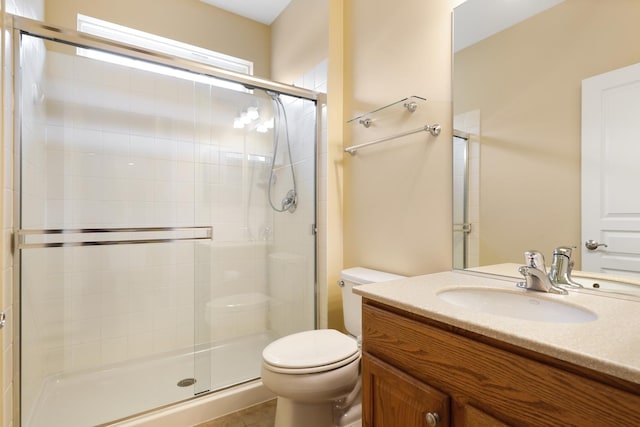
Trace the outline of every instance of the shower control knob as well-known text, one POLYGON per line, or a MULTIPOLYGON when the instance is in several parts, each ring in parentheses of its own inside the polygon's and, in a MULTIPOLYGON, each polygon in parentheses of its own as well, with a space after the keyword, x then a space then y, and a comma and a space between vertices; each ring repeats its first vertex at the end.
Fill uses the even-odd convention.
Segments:
POLYGON ((585 242, 585 247, 589 250, 596 250, 599 246, 608 247, 608 245, 603 243, 598 243, 597 241, 593 240, 590 239, 585 242))
POLYGON ((433 412, 429 412, 425 414, 425 419, 429 427, 437 427, 440 421, 440 417, 437 413, 433 412))

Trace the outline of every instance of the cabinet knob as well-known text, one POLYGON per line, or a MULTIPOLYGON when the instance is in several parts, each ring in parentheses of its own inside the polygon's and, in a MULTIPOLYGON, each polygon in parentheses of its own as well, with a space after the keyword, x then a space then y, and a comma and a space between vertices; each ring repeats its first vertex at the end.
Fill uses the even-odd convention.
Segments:
POLYGON ((437 413, 433 412, 429 412, 425 414, 425 418, 428 426, 431 427, 435 427, 439 424, 440 420, 440 416, 437 413))

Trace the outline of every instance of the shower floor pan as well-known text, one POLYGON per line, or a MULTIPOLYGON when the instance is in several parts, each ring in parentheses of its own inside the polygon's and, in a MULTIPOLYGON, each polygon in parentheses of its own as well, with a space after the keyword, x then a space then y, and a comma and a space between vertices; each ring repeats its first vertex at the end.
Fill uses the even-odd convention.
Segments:
MULTIPOLYGON (((83 427, 99 425, 193 397, 195 385, 201 387, 203 383, 182 387, 177 382, 194 378, 194 356, 191 351, 155 359, 146 359, 113 366, 106 369, 68 375, 59 375, 48 378, 45 382, 33 412, 24 425, 31 427, 83 427)), ((210 381, 210 389, 217 390, 259 377, 260 373, 262 349, 275 338, 267 334, 260 334, 247 337, 202 351, 209 352, 211 361, 210 380, 208 376, 197 381, 210 381)))

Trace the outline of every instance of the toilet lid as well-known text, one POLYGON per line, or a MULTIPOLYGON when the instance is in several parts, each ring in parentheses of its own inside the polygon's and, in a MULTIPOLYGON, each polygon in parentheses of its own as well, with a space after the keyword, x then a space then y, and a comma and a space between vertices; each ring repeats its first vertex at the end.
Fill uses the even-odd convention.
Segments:
POLYGON ((263 350, 263 361, 273 367, 291 369, 301 369, 317 367, 334 364, 347 359, 351 360, 358 352, 357 342, 352 338, 338 331, 330 329, 321 329, 302 332, 286 336, 271 343, 263 350))

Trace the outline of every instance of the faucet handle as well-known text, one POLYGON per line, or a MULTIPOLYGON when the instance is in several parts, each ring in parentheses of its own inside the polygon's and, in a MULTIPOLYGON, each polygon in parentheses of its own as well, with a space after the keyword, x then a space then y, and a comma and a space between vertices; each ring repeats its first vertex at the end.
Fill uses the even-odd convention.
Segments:
POLYGON ((553 255, 562 255, 567 256, 570 260, 572 255, 572 250, 576 248, 575 246, 571 247, 565 246, 559 246, 561 247, 556 247, 553 252, 553 255))
POLYGON ((527 267, 535 268, 540 270, 546 274, 546 270, 545 266, 544 257, 542 253, 536 250, 529 250, 524 252, 525 259, 525 263, 527 267))
POLYGON ((574 266, 574 262, 572 259, 572 251, 576 247, 563 247, 556 247, 553 252, 553 261, 549 277, 554 285, 560 285, 573 288, 579 288, 583 286, 572 279, 571 274, 574 266))

